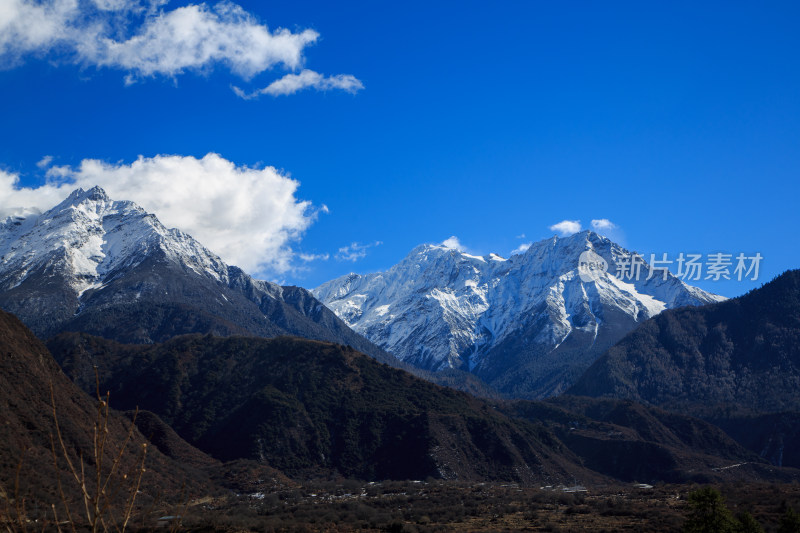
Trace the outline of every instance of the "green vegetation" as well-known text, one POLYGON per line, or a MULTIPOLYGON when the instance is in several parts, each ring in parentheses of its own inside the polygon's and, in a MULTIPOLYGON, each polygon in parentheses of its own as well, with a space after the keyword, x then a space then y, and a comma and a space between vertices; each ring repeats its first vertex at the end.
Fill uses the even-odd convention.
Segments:
POLYGON ((711 486, 692 492, 689 496, 689 504, 691 511, 684 526, 684 533, 735 533, 738 524, 727 507, 723 498, 719 491, 711 486))
MULTIPOLYGON (((764 533, 764 529, 748 510, 741 512, 735 519, 727 506, 722 494, 715 487, 705 487, 690 493, 688 497, 690 511, 683 527, 684 533, 764 533)), ((794 523, 791 515, 794 511, 789 507, 781 520, 778 533, 800 532, 800 521, 797 521, 797 515, 794 515, 794 523)))
POLYGON ((738 526, 737 533, 764 533, 764 529, 755 519, 750 513, 745 511, 737 516, 737 519, 739 523, 738 526))
POLYGON ((800 516, 792 507, 788 507, 780 520, 778 529, 778 533, 800 533, 800 516))

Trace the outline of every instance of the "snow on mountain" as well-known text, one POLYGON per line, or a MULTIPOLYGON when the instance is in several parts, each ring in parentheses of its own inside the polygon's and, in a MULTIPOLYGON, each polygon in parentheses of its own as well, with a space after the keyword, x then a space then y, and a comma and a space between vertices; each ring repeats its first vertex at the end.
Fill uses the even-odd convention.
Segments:
POLYGON ((687 285, 673 275, 655 271, 649 280, 650 266, 644 263, 638 280, 619 279, 613 265, 631 253, 605 238, 588 231, 565 238, 555 237, 532 245, 526 252, 506 259, 494 254, 474 256, 443 245, 420 245, 388 271, 363 275, 351 274, 326 283, 311 291, 352 328, 407 363, 433 371, 460 367, 474 372, 502 390, 516 389, 521 366, 530 367, 542 383, 525 389, 533 395, 547 395, 546 387, 562 390, 566 381, 557 375, 559 346, 566 366, 585 367, 605 347, 644 320, 668 308, 709 303, 725 299, 687 285), (609 272, 601 272, 588 282, 582 280, 578 270, 579 257, 588 249, 612 266, 609 272), (513 358, 516 369, 508 368, 513 358))
POLYGON ((23 217, 11 217, 0 223, 0 307, 15 314, 43 339, 65 331, 82 331, 124 342, 144 343, 164 341, 176 335, 187 333, 237 334, 262 336, 291 335, 349 345, 380 360, 396 363, 388 354, 353 331, 306 290, 254 279, 237 267, 228 265, 188 234, 176 229, 169 229, 135 203, 111 200, 101 188, 77 189, 62 202, 46 212, 23 217))
POLYGON ((0 225, 0 290, 7 290, 19 285, 33 272, 45 268, 57 269, 65 278, 69 286, 79 298, 89 289, 101 287, 114 273, 134 266, 146 258, 155 249, 161 249, 168 258, 183 265, 200 275, 227 282, 228 268, 221 259, 206 249, 190 236, 176 229, 166 229, 156 217, 132 202, 111 200, 101 188, 95 187, 87 191, 80 189, 73 191, 64 201, 41 215, 33 215, 26 218, 11 217, 0 225))

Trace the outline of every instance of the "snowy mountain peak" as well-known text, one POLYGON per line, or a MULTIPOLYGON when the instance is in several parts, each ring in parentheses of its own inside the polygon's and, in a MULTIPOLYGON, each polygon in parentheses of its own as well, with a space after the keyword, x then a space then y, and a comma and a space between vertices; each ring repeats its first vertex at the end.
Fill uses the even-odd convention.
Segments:
POLYGON ((65 200, 65 202, 75 205, 86 200, 97 202, 106 202, 111 201, 104 189, 99 186, 95 186, 87 190, 78 188, 71 193, 65 200))
POLYGON ((291 335, 348 345, 386 362, 396 362, 393 358, 352 331, 307 291, 298 287, 282 287, 273 283, 254 279, 237 267, 228 265, 189 235, 179 230, 166 228, 157 218, 132 202, 112 199, 99 186, 87 190, 77 189, 52 209, 25 217, 11 217, 0 224, 0 308, 16 315, 41 338, 50 338, 64 331, 80 331, 128 343, 162 342, 180 334, 249 335, 264 337, 291 335))
POLYGON ((524 252, 506 259, 496 254, 476 256, 445 245, 419 245, 400 262, 385 272, 362 275, 351 274, 322 285, 312 292, 354 329, 399 358, 422 368, 437 370, 454 367, 468 369, 486 377, 499 379, 500 371, 513 357, 506 353, 513 348, 515 354, 527 351, 542 360, 557 351, 573 350, 569 358, 585 358, 579 364, 587 366, 598 350, 619 338, 638 323, 668 308, 709 303, 724 299, 687 285, 670 274, 650 276, 649 264, 643 263, 639 280, 620 280, 614 267, 620 257, 629 256, 629 252, 607 238, 590 231, 585 231, 564 238, 554 237, 533 244, 524 252), (584 281, 578 268, 583 253, 588 251, 603 259, 607 269, 584 281))
POLYGON ((86 190, 79 188, 74 190, 60 203, 47 212, 51 214, 69 212, 70 209, 76 210, 84 214, 88 215, 92 213, 99 215, 110 209, 134 209, 143 210, 131 202, 114 202, 101 187, 96 186, 86 190))
POLYGON ((111 274, 121 268, 130 268, 156 253, 197 273, 220 280, 228 276, 227 268, 219 257, 206 249, 191 237, 178 230, 165 228, 157 219, 133 202, 112 200, 101 187, 94 187, 88 190, 76 189, 62 202, 42 214, 8 219, 0 225, 0 290, 8 290, 24 282, 31 274, 47 270, 58 273, 79 298, 90 289, 101 287, 111 274))

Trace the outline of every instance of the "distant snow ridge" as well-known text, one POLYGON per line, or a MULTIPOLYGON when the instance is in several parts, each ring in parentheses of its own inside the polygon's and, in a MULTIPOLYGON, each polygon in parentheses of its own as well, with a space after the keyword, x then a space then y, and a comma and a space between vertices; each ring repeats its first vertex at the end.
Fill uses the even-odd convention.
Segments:
POLYGON ((665 281, 660 270, 648 281, 649 265, 643 265, 639 280, 623 281, 614 276, 616 259, 630 253, 606 238, 587 230, 566 238, 555 237, 532 245, 526 252, 506 259, 494 254, 475 256, 441 245, 421 245, 412 250, 405 259, 387 271, 365 275, 349 274, 321 285, 312 292, 352 328, 407 363, 436 372, 450 367, 471 370, 505 392, 525 396, 544 396, 562 391, 596 356, 640 322, 668 308, 717 302, 724 299, 683 283, 670 273, 665 281), (580 254, 589 249, 607 261, 612 268, 588 283, 581 280, 577 269, 580 254))

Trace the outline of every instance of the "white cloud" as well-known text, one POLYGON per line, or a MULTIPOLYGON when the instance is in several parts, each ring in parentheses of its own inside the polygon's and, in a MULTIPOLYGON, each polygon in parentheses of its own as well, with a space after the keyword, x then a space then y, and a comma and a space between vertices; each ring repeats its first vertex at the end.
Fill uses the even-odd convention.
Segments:
POLYGON ((321 261, 326 261, 330 258, 330 254, 327 253, 323 254, 314 254, 298 253, 298 258, 304 262, 321 261))
MULTIPOLYGON (((119 69, 127 72, 126 83, 158 75, 174 77, 188 70, 207 71, 218 65, 223 65, 245 80, 277 66, 295 72, 304 66, 303 49, 319 40, 319 33, 310 29, 292 31, 282 28, 271 30, 238 5, 225 1, 210 7, 204 3, 187 5, 164 11, 161 0, 3 0, 0 4, 0 64, 14 66, 30 55, 50 55, 82 65, 119 69)), ((279 79, 262 90, 272 94, 290 94, 308 86, 323 90, 337 88, 354 92, 364 86, 351 75, 324 76, 308 69, 279 79)))
POLYGON ((252 93, 246 93, 238 87, 232 87, 236 95, 248 100, 263 94, 274 96, 290 95, 307 88, 312 88, 323 91, 334 89, 340 89, 351 93, 355 93, 364 88, 363 83, 352 75, 339 75, 326 77, 312 70, 305 69, 297 74, 288 74, 272 83, 266 87, 252 93))
POLYGON ((77 1, 62 0, 38 3, 25 0, 4 0, 0 5, 0 53, 7 62, 15 64, 20 60, 20 56, 27 53, 51 48, 58 42, 66 39, 65 31, 68 21, 76 15, 77 7, 77 1))
POLYGON ((459 240, 456 236, 452 236, 442 242, 441 245, 445 246, 445 247, 457 250, 462 252, 466 252, 466 247, 461 244, 459 240))
POLYGON ((308 201, 298 200, 295 196, 299 183, 272 167, 256 168, 238 166, 214 153, 199 159, 189 156, 158 156, 150 158, 140 157, 131 164, 110 164, 91 159, 83 160, 78 168, 52 167, 47 175, 61 178, 34 189, 18 187, 18 176, 0 171, 0 216, 48 209, 59 202, 75 187, 89 188, 100 184, 113 199, 134 201, 149 212, 154 212, 167 227, 176 227, 192 235, 226 261, 254 274, 272 275, 290 271, 295 255, 291 246, 315 220, 317 212, 308 201))
POLYGON ((612 230, 618 227, 608 219, 594 219, 590 222, 592 227, 595 231, 612 230))
POLYGON ((564 220, 560 222, 549 227, 550 231, 554 231, 559 233, 563 236, 568 236, 580 232, 582 228, 581 224, 579 220, 564 220))
POLYGON ((237 96, 246 100, 252 99, 256 97, 257 95, 258 94, 247 93, 239 87, 235 86, 232 85, 231 88, 236 96, 237 96))
POLYGON ((591 221, 591 228, 597 233, 619 244, 624 246, 626 241, 625 235, 620 226, 607 219, 595 219, 591 221))
POLYGON ((382 241, 375 241, 374 243, 368 244, 361 244, 357 242, 354 242, 349 245, 339 248, 335 258, 339 261, 346 261, 355 262, 365 257, 369 248, 383 244, 382 241))
POLYGON ((510 252, 510 255, 514 255, 521 254, 525 252, 531 247, 532 243, 533 242, 526 242, 528 243, 523 243, 521 244, 515 249, 510 252))
POLYGON ((70 187, 62 188, 58 183, 49 183, 37 188, 19 187, 19 175, 0 170, 0 221, 10 216, 27 216, 28 214, 39 213, 52 207, 62 201, 69 191, 70 187))
POLYGON ((39 161, 36 164, 38 168, 43 169, 49 167, 52 162, 54 158, 50 155, 46 155, 39 161))
POLYGON ((141 7, 140 2, 128 0, 91 0, 97 9, 104 11, 118 11, 137 10, 141 7))
POLYGON ((319 33, 308 29, 295 33, 282 28, 272 32, 235 4, 221 3, 210 9, 205 4, 183 6, 147 19, 136 35, 120 42, 104 35, 89 41, 85 39, 79 44, 79 52, 92 64, 124 69, 142 76, 161 74, 173 76, 187 69, 202 69, 217 63, 225 64, 236 74, 247 78, 281 64, 290 69, 301 67, 303 61, 302 50, 318 39, 319 33))

